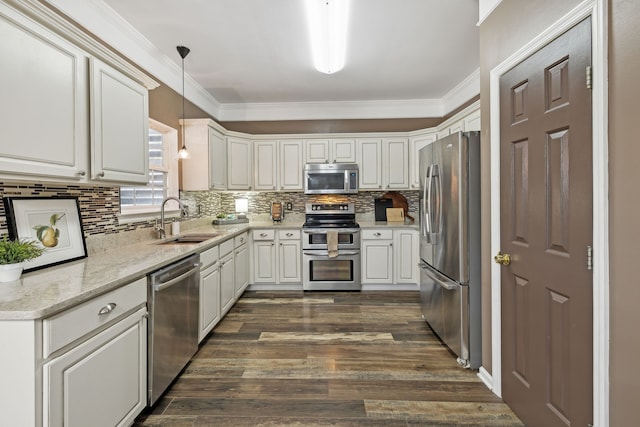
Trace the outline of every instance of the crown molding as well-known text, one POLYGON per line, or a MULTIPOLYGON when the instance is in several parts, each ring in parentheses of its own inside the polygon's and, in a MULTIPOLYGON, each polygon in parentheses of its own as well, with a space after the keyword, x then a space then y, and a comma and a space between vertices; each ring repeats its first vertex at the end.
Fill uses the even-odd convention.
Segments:
POLYGON ((441 103, 437 100, 428 100, 349 101, 333 102, 302 102, 268 103, 222 104, 220 111, 220 121, 250 121, 273 120, 313 120, 336 119, 367 119, 440 117, 444 114, 441 103))
MULTIPOLYGON (((442 117, 480 93, 479 70, 476 70, 441 99, 351 101, 333 102, 306 102, 222 104, 186 73, 185 80, 185 96, 190 102, 220 121, 318 120, 329 119, 372 119, 442 117)), ((141 34, 105 3, 101 0, 41 0, 56 8, 85 28, 134 63, 178 93, 182 91, 182 69, 168 57, 162 53, 141 34)), ((38 0, 12 0, 16 2, 35 2, 38 0)))
POLYGON ((445 114, 449 113, 476 96, 480 93, 480 70, 478 68, 451 90, 440 100, 445 114))

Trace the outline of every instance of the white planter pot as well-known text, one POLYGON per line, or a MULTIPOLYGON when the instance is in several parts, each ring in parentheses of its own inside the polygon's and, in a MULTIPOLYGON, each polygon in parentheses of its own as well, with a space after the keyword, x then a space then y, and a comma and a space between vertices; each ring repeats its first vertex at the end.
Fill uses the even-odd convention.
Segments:
POLYGON ((6 264, 0 265, 0 282, 9 282, 18 280, 22 274, 24 263, 17 263, 13 264, 6 264))

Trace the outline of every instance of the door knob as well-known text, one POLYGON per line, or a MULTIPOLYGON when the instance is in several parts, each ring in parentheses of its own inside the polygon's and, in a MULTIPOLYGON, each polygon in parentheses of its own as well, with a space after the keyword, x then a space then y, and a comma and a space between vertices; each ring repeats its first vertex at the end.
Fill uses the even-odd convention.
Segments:
POLYGON ((500 250, 497 255, 494 257, 494 261, 499 264, 506 266, 508 266, 511 262, 511 256, 508 254, 503 254, 500 250))

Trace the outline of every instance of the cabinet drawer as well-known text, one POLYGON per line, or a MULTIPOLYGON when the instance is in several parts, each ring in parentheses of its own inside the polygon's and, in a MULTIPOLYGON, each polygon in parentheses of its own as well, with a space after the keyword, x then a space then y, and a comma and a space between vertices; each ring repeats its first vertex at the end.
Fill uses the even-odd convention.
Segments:
POLYGON ((299 229, 295 229, 291 230, 278 230, 278 236, 280 240, 299 240, 301 236, 301 233, 299 229))
POLYGON ((247 243, 248 239, 248 232, 246 232, 239 235, 234 238, 235 246, 236 248, 242 245, 243 244, 247 243))
POLYGON ((219 254, 221 258, 225 255, 233 251, 234 247, 234 239, 230 239, 221 243, 219 246, 219 254))
POLYGON ((43 320, 43 357, 45 358, 66 345, 117 318, 126 312, 146 302, 147 296, 147 278, 143 277, 130 284, 114 290, 51 317, 43 320))
POLYGON ((392 229, 374 229, 372 230, 362 230, 361 233, 362 239, 369 240, 369 239, 374 240, 381 240, 392 239, 392 229))
POLYGON ((203 251, 200 255, 200 260, 202 264, 202 268, 205 268, 213 264, 218 260, 219 254, 219 250, 218 245, 214 247, 203 251))
POLYGON ((274 240, 275 236, 275 230, 271 229, 267 230, 261 229, 263 230, 253 230, 252 235, 253 240, 256 241, 274 240))

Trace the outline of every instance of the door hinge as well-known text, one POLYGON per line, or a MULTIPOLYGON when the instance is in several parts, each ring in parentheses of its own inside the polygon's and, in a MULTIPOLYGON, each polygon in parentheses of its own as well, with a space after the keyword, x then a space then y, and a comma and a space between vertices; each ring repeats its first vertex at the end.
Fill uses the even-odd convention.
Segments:
POLYGON ((592 65, 591 67, 590 65, 586 67, 586 88, 588 89, 592 89, 592 65))
POLYGON ((592 246, 587 246, 587 268, 590 272, 593 268, 593 250, 592 246))

